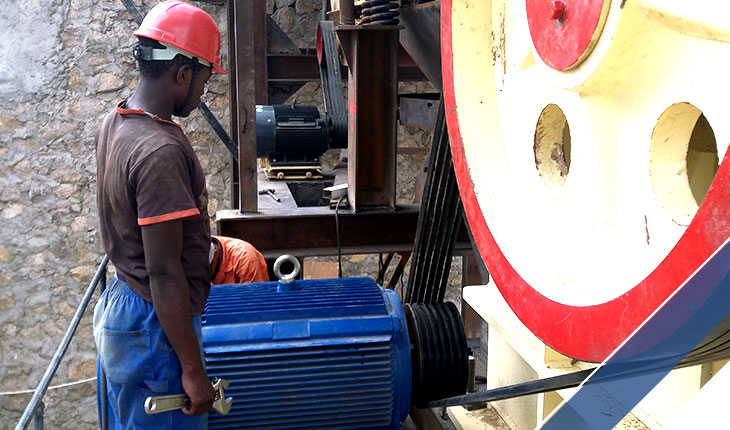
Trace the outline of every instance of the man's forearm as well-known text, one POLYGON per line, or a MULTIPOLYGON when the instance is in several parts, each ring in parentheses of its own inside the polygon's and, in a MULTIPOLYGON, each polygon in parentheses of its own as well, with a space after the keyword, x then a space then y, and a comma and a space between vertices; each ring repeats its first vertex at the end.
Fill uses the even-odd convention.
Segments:
POLYGON ((158 319, 180 362, 184 373, 203 370, 198 343, 193 331, 190 310, 190 292, 188 282, 183 269, 180 257, 182 252, 182 222, 177 220, 142 227, 142 235, 147 269, 150 279, 150 287, 153 304, 158 319))
POLYGON ((182 369, 182 387, 190 399, 190 406, 183 409, 183 413, 190 415, 197 415, 209 410, 213 403, 215 394, 205 371, 201 357, 201 351, 193 330, 190 309, 190 289, 181 263, 182 243, 182 221, 174 220, 142 227, 142 234, 147 270, 150 277, 150 286, 153 303, 157 317, 180 362, 182 369))
POLYGON ((187 373, 204 370, 200 355, 199 345, 194 333, 191 320, 189 292, 188 283, 180 266, 178 271, 171 267, 171 273, 161 273, 150 276, 150 287, 155 311, 161 325, 179 360, 184 373, 187 373))

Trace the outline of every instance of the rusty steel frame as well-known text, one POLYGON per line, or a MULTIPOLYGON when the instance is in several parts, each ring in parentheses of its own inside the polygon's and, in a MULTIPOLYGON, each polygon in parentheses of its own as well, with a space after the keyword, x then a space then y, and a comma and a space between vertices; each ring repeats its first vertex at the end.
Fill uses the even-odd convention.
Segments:
MULTIPOLYGON (((319 80, 316 56, 293 48, 267 15, 264 1, 245 0, 236 2, 225 1, 228 13, 231 125, 231 135, 239 150, 239 163, 232 166, 232 210, 218 212, 218 234, 247 239, 270 259, 286 251, 301 256, 337 254, 334 211, 325 207, 299 208, 285 205, 272 208, 258 200, 258 176, 257 171, 254 105, 268 103, 272 86, 281 85, 295 87, 307 81, 319 80), (269 38, 273 44, 269 53, 269 38)), ((418 206, 397 208, 395 199, 396 161, 397 88, 399 80, 423 80, 425 76, 410 56, 399 44, 399 26, 340 26, 338 32, 349 60, 348 78, 350 85, 350 128, 348 181, 350 205, 355 207, 357 213, 340 213, 340 233, 343 253, 408 252, 412 250, 419 211, 418 206)), ((468 253, 472 249, 465 235, 459 238, 457 248, 460 253, 468 253)))
MULTIPOLYGON (((316 56, 294 50, 294 46, 286 37, 266 13, 264 2, 248 0, 235 2, 225 1, 228 17, 231 116, 230 123, 232 139, 239 151, 239 162, 232 162, 232 179, 231 196, 232 206, 243 212, 257 212, 257 196, 255 144, 255 120, 254 105, 269 103, 269 84, 299 85, 319 79, 316 56), (280 53, 268 53, 268 38, 274 38, 274 46, 280 53)), ((376 26, 342 26, 358 36, 350 37, 353 65, 349 74, 350 86, 360 88, 351 93, 352 106, 360 106, 359 118, 352 122, 362 135, 357 140, 369 139, 368 146, 374 142, 377 147, 372 155, 363 155, 366 149, 362 146, 353 150, 349 157, 357 166, 348 177, 352 192, 350 199, 356 209, 361 206, 384 206, 392 209, 395 205, 395 151, 390 143, 395 141, 395 120, 397 111, 391 99, 397 96, 397 84, 399 80, 425 80, 425 76, 411 57, 398 43, 398 27, 376 26), (378 103, 387 105, 384 113, 379 113, 378 103), (357 99, 360 92, 370 97, 361 101, 357 99), (358 64, 363 64, 364 72, 358 71, 358 64)))
MULTIPOLYGON (((231 211, 219 212, 218 223, 219 233, 225 236, 241 237, 253 245, 267 258, 275 258, 282 253, 288 253, 302 257, 315 256, 337 255, 337 235, 335 213, 327 207, 311 207, 276 211, 276 214, 242 214, 231 211)), ((349 212, 339 214, 339 231, 342 254, 354 254, 408 251, 412 249, 419 211, 419 207, 415 205, 400 207, 398 211, 369 211, 356 214, 349 212)))
POLYGON ((355 211, 368 207, 395 208, 396 162, 396 128, 398 85, 397 73, 398 67, 398 39, 399 27, 382 25, 362 26, 341 25, 335 28, 349 64, 348 88, 348 200, 355 211))
MULTIPOLYGON (((267 56, 268 83, 303 83, 320 81, 320 77, 319 66, 317 60, 317 55, 312 53, 269 53, 267 56)), ((399 56, 398 81, 427 81, 426 77, 405 51, 400 51, 402 52, 399 56)), ((348 70, 346 66, 342 66, 341 71, 341 76, 347 76, 348 70)))
MULTIPOLYGON (((275 213, 241 213, 234 210, 218 212, 218 233, 225 236, 244 238, 261 252, 268 259, 274 259, 284 252, 301 257, 337 255, 337 232, 334 212, 326 207, 307 207, 280 210, 275 213)), ((420 205, 402 205, 394 211, 386 210, 368 210, 355 214, 351 212, 339 213, 339 231, 342 254, 366 254, 386 252, 403 252, 412 251, 420 205)), ((455 247, 456 253, 462 255, 470 254, 472 247, 464 228, 462 228, 455 247)))
POLYGON ((441 57, 433 53, 440 53, 440 0, 428 3, 420 4, 412 4, 400 10, 400 20, 404 27, 399 36, 401 45, 437 89, 439 92, 442 86, 441 77, 441 57))
POLYGON ((232 138, 239 148, 239 162, 234 164, 233 178, 238 182, 238 189, 232 188, 232 202, 243 212, 254 212, 258 210, 255 119, 254 105, 268 103, 268 95, 266 81, 266 20, 265 1, 227 1, 229 32, 229 56, 231 123, 232 138))

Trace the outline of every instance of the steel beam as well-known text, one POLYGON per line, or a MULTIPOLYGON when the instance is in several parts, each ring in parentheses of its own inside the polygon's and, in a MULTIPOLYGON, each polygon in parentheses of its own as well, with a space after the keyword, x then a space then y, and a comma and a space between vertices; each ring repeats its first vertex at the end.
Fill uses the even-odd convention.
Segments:
MULTIPOLYGON (((253 245, 268 259, 275 258, 284 253, 289 253, 300 257, 337 255, 337 234, 335 212, 327 207, 300 207, 302 208, 281 209, 274 212, 248 213, 240 213, 234 210, 219 211, 217 223, 219 234, 244 239, 253 245)), ((362 254, 386 252, 403 252, 412 251, 418 217, 418 205, 399 206, 395 211, 385 210, 374 210, 362 211, 356 214, 342 211, 338 214, 340 242, 343 254, 362 254)), ((457 239, 457 252, 467 253, 471 252, 471 245, 467 235, 464 234, 457 239)))
POLYGON ((267 104, 266 59, 266 20, 265 1, 232 1, 227 3, 229 24, 231 71, 230 83, 231 89, 231 127, 233 138, 239 149, 238 178, 239 185, 237 196, 239 210, 245 212, 257 212, 256 151, 255 114, 254 108, 256 104, 267 104))
POLYGON ((336 30, 349 64, 348 95, 348 202, 358 211, 369 206, 395 209, 396 160, 397 73, 398 63, 398 26, 372 25, 374 26, 338 26, 336 30))
MULTIPOLYGON (((227 5, 227 12, 228 44, 229 64, 228 68, 229 76, 229 100, 230 118, 229 122, 231 133, 231 138, 237 149, 239 146, 239 139, 240 133, 238 123, 238 104, 234 102, 238 99, 237 82, 237 69, 236 65, 237 43, 235 36, 235 3, 232 2, 227 5)), ((231 159, 231 205, 235 208, 239 208, 239 183, 238 179, 239 169, 239 161, 231 159)))
POLYGON ((440 52, 440 0, 430 3, 410 5, 400 10, 400 21, 404 28, 400 33, 400 43, 423 72, 440 92, 441 86, 441 70, 440 55, 433 55, 440 52))
MULTIPOLYGON (((233 211, 219 211, 218 216, 218 230, 221 235, 243 238, 254 246, 267 258, 274 258, 284 252, 299 256, 337 255, 337 235, 335 213, 327 207, 306 207, 279 210, 274 213, 238 214, 233 211)), ((396 211, 373 211, 363 212, 356 215, 350 212, 338 214, 340 242, 343 254, 374 253, 389 251, 406 251, 412 249, 418 215, 418 206, 401 207, 396 211)))
MULTIPOLYGON (((292 53, 268 53, 267 58, 268 83, 303 83, 320 81, 319 64, 318 66, 316 54, 292 53)), ((398 81, 427 81, 426 77, 415 64, 401 64, 398 69, 398 81)), ((347 67, 341 66, 341 76, 345 77, 349 74, 347 67)))
MULTIPOLYGON (((269 75, 268 81, 274 83, 284 82, 289 83, 302 83, 320 81, 320 75, 319 66, 316 54, 291 54, 287 53, 281 54, 274 54, 270 53, 267 57, 269 75)), ((347 67, 341 67, 341 72, 342 76, 347 76, 347 67)))

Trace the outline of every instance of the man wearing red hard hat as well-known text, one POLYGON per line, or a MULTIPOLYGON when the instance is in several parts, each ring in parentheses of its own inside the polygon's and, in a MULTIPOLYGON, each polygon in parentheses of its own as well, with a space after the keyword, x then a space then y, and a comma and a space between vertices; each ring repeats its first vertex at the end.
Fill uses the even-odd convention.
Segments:
POLYGON ((138 41, 133 50, 141 75, 133 95, 105 117, 96 135, 97 167, 97 198, 102 244, 118 272, 96 306, 94 317, 94 334, 99 356, 99 368, 105 372, 107 385, 98 389, 100 407, 104 403, 101 397, 105 387, 107 393, 109 428, 138 429, 199 429, 207 427, 207 412, 214 402, 214 392, 204 366, 201 331, 201 314, 210 289, 210 267, 207 263, 211 238, 210 234, 205 177, 195 152, 179 126, 172 120, 172 116, 186 117, 197 107, 211 73, 227 73, 220 65, 220 35, 216 22, 204 11, 184 1, 170 0, 158 4, 149 12, 136 32, 138 41), (185 409, 150 415, 144 413, 145 398, 185 392, 191 402, 185 409))

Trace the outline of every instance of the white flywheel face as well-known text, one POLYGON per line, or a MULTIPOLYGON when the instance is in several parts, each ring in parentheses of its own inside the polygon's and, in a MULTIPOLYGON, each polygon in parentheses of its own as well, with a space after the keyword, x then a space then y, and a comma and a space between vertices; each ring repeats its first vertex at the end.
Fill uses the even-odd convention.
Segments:
POLYGON ((725 75, 730 59, 730 44, 720 39, 723 29, 708 30, 702 38, 702 27, 714 14, 697 15, 695 27, 685 29, 662 13, 679 2, 635 2, 607 1, 588 54, 569 70, 556 70, 543 62, 530 29, 525 2, 518 1, 452 1, 453 92, 466 164, 480 210, 496 243, 515 271, 533 288, 552 301, 573 306, 589 306, 607 302, 625 294, 651 274, 678 243, 705 198, 730 141, 730 128, 725 101, 730 94, 730 80, 725 75))

